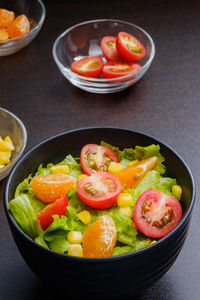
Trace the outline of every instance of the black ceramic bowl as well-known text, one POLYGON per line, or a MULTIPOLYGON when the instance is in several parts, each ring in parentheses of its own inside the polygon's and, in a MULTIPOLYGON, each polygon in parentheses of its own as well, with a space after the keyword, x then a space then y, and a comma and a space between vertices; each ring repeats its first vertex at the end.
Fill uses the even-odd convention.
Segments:
POLYGON ((5 190, 4 202, 5 210, 12 233, 17 246, 21 254, 33 272, 42 279, 50 283, 68 296, 71 294, 82 297, 84 290, 87 296, 100 297, 106 296, 113 299, 119 296, 123 297, 132 295, 139 290, 152 284, 157 280, 171 267, 178 255, 184 243, 187 234, 195 198, 195 190, 194 181, 190 171, 183 159, 172 149, 160 141, 152 137, 140 133, 125 129, 117 128, 100 127, 98 128, 85 128, 63 133, 47 140, 30 150, 16 165, 9 176, 5 190), (82 147, 88 143, 98 143, 102 140, 106 141, 121 148, 139 145, 147 146, 153 143, 159 143, 161 147, 161 151, 166 159, 168 174, 176 178, 183 189, 182 203, 183 211, 183 218, 177 227, 169 234, 154 244, 141 250, 128 254, 120 256, 105 258, 80 258, 59 254, 38 245, 22 232, 11 215, 8 209, 8 203, 13 197, 16 186, 31 173, 35 172, 37 167, 40 163, 57 162, 61 160, 68 154, 79 155, 82 147))

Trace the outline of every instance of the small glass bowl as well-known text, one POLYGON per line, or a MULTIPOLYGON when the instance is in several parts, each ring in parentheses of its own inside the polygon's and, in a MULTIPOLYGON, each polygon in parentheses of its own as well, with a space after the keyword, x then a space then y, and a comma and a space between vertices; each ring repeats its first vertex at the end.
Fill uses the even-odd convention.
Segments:
POLYGON ((120 91, 132 85, 142 77, 150 66, 155 54, 155 48, 154 43, 150 35, 141 28, 133 24, 123 21, 111 19, 101 19, 99 20, 92 20, 75 25, 63 32, 56 40, 53 47, 53 56, 56 63, 62 74, 74 85, 84 90, 95 93, 110 93, 120 91), (135 37, 146 47, 146 53, 145 57, 137 62, 141 65, 141 69, 128 75, 120 77, 114 80, 112 79, 84 77, 72 72, 71 67, 72 62, 87 56, 100 56, 104 60, 100 45, 101 39, 105 36, 116 36, 120 31, 127 32, 135 37))
POLYGON ((20 119, 15 115, 7 110, 0 107, 0 135, 3 139, 7 136, 9 136, 10 137, 15 147, 14 151, 12 152, 11 161, 9 164, 5 165, 5 167, 1 169, 0 170, 0 181, 8 175, 12 168, 19 159, 21 157, 26 145, 27 139, 27 134, 26 129, 24 125, 20 119))
POLYGON ((43 24, 45 18, 46 12, 45 6, 44 5, 41 0, 8 0, 5 0, 1 1, 1 8, 3 8, 14 12, 16 17, 17 16, 21 14, 25 14, 28 18, 30 22, 31 26, 31 27, 30 31, 23 35, 19 37, 15 38, 11 38, 7 40, 3 41, 0 41, 0 56, 6 56, 14 53, 17 52, 23 48, 31 42, 36 36, 39 32, 43 24))

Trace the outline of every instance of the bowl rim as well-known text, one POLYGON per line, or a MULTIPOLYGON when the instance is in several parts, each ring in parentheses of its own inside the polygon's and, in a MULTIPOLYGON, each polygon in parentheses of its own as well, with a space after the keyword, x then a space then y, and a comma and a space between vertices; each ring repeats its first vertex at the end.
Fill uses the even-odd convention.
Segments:
POLYGON ((3 45, 8 44, 15 41, 20 41, 31 35, 31 34, 40 29, 44 21, 46 14, 46 9, 44 3, 43 4, 42 0, 34 0, 36 1, 40 4, 42 11, 41 17, 39 21, 31 30, 19 37, 13 38, 9 38, 8 40, 0 41, 0 45, 3 45))
POLYGON ((0 107, 0 111, 4 111, 7 114, 11 116, 17 121, 21 128, 23 135, 23 143, 21 148, 19 152, 16 157, 12 160, 11 161, 11 162, 1 169, 0 170, 0 175, 7 171, 9 169, 13 167, 11 166, 15 166, 14 165, 19 159, 21 157, 24 150, 26 146, 27 140, 27 133, 26 128, 22 121, 13 113, 4 108, 0 107))
POLYGON ((97 83, 113 83, 113 78, 95 78, 78 75, 63 65, 58 58, 56 49, 59 42, 67 33, 80 26, 97 22, 115 22, 122 23, 126 25, 132 26, 140 30, 149 39, 152 49, 149 57, 146 63, 138 70, 130 74, 115 78, 116 82, 119 80, 123 79, 124 81, 118 83, 125 83, 125 79, 133 79, 132 76, 142 73, 143 70, 148 69, 148 68, 151 64, 155 55, 155 46, 154 42, 152 38, 144 29, 139 26, 129 22, 121 20, 115 19, 92 19, 94 20, 85 21, 74 25, 67 29, 58 36, 54 42, 52 51, 54 59, 56 63, 60 69, 64 69, 67 74, 72 78, 77 79, 77 78, 81 80, 86 81, 97 83))
POLYGON ((142 255, 144 252, 149 250, 162 244, 179 230, 179 229, 185 221, 191 214, 194 206, 196 193, 195 182, 192 174, 188 166, 181 156, 173 149, 165 143, 159 139, 151 135, 142 133, 143 132, 133 130, 129 128, 122 127, 108 126, 92 126, 90 127, 84 127, 66 131, 50 137, 39 143, 29 150, 17 163, 12 170, 8 178, 4 191, 4 195, 3 199, 5 212, 8 219, 19 233, 34 246, 43 251, 55 256, 61 257, 68 260, 91 263, 92 262, 97 262, 116 261, 121 260, 128 259, 133 256, 142 255), (32 154, 32 152, 42 146, 42 145, 67 134, 89 130, 98 130, 100 129, 108 129, 121 130, 126 132, 135 133, 145 137, 154 139, 159 145, 164 146, 177 156, 186 169, 189 175, 191 182, 192 188, 192 192, 191 201, 188 209, 178 225, 173 229, 170 233, 163 237, 155 243, 139 250, 125 254, 120 255, 116 256, 104 257, 93 258, 83 257, 70 256, 65 254, 58 253, 50 249, 44 247, 37 243, 24 233, 12 216, 8 208, 8 191, 11 180, 12 182, 12 177, 20 164, 32 154))

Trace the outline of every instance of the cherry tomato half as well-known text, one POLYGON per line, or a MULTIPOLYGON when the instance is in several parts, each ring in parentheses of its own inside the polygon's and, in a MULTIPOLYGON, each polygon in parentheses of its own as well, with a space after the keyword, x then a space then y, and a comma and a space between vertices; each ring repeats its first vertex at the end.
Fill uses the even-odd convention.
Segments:
POLYGON ((114 175, 110 173, 106 172, 97 172, 89 176, 84 178, 80 180, 77 184, 77 192, 81 200, 86 204, 96 209, 106 209, 112 206, 117 200, 117 198, 121 191, 121 184, 117 177, 114 175))
POLYGON ((96 56, 86 57, 79 60, 73 62, 71 66, 73 72, 83 76, 97 78, 101 76, 103 65, 103 61, 101 58, 101 57, 96 56))
POLYGON ((120 32, 117 36, 116 43, 116 47, 119 54, 121 58, 129 62, 137 61, 137 60, 141 59, 145 56, 146 52, 146 49, 138 39, 128 33, 124 32, 120 32))
POLYGON ((106 78, 114 78, 128 75, 140 69, 141 67, 139 64, 135 63, 118 62, 114 62, 108 62, 104 64, 103 69, 103 77, 106 78))
POLYGON ((150 237, 157 238, 163 237, 173 230, 177 226, 181 219, 182 215, 182 208, 178 200, 171 196, 163 194, 161 191, 155 189, 151 189, 142 193, 140 197, 137 199, 134 210, 134 222, 136 227, 144 234, 150 237))
POLYGON ((87 144, 82 148, 80 157, 81 165, 82 168, 85 173, 89 175, 97 171, 107 171, 109 165, 111 161, 118 162, 118 158, 116 154, 115 154, 113 150, 105 146, 100 146, 96 144, 87 144))
POLYGON ((103 54, 106 59, 106 60, 111 61, 119 61, 120 59, 120 57, 116 49, 116 37, 112 36, 106 36, 102 38, 101 43, 101 47, 103 54))
POLYGON ((51 203, 45 206, 45 207, 38 211, 37 216, 38 219, 43 230, 46 230, 53 221, 53 219, 52 215, 54 215, 56 214, 60 216, 62 215, 66 215, 67 210, 68 200, 66 196, 64 195, 58 199, 51 203))

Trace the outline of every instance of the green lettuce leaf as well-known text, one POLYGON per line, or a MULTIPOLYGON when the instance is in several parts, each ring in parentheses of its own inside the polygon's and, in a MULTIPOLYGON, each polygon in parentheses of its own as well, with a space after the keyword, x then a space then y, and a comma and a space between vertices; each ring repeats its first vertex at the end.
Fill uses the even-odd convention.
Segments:
POLYGON ((149 171, 136 187, 135 189, 130 189, 126 191, 129 192, 130 192, 132 196, 134 204, 135 206, 135 203, 140 195, 145 191, 149 189, 157 189, 161 191, 165 194, 174 196, 172 193, 172 186, 176 184, 176 179, 166 177, 162 177, 158 171, 153 170, 149 171))
POLYGON ((109 148, 114 151, 120 161, 121 158, 121 152, 119 148, 115 146, 113 146, 110 144, 103 141, 101 141, 100 144, 101 146, 105 146, 109 148))
POLYGON ((8 207, 13 216, 18 224, 25 233, 30 237, 34 239, 35 238, 41 234, 42 230, 40 224, 37 218, 36 213, 32 206, 28 196, 24 194, 15 198, 9 202, 8 207))
POLYGON ((44 247, 48 249, 49 249, 48 245, 47 244, 44 240, 43 238, 43 234, 41 234, 41 235, 36 238, 35 237, 35 242, 44 247))
POLYGON ((48 163, 46 167, 43 167, 42 163, 38 168, 36 175, 47 175, 51 174, 51 168, 55 166, 63 165, 67 165, 69 168, 69 173, 68 175, 76 178, 83 173, 81 167, 80 163, 79 162, 78 163, 79 159, 74 158, 70 155, 69 155, 65 157, 65 159, 57 164, 48 163))

